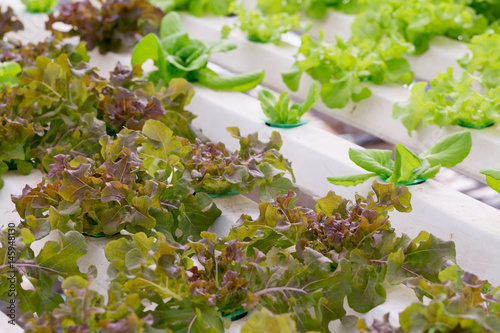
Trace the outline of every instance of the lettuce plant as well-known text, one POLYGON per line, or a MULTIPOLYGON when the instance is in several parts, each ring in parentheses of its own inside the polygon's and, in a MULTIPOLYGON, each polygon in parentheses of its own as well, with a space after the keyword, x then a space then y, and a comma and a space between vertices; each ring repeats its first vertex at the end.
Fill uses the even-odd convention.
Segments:
MULTIPOLYGON (((121 286, 124 293, 136 293, 159 304, 152 313, 156 328, 180 331, 189 326, 196 314, 195 308, 202 313, 200 322, 212 323, 213 332, 224 332, 224 325, 229 323, 223 316, 243 307, 249 310, 276 302, 275 311, 290 311, 294 309, 299 313, 307 312, 308 307, 317 308, 321 306, 316 297, 321 290, 326 298, 333 299, 336 292, 338 296, 343 292, 338 288, 339 276, 331 275, 326 261, 314 260, 310 258, 303 260, 294 257, 280 249, 272 249, 265 253, 257 250, 249 255, 247 243, 236 240, 227 241, 209 233, 203 233, 201 240, 197 242, 191 241, 184 245, 166 244, 157 241, 152 237, 145 239, 144 235, 138 234, 109 243, 106 249, 106 255, 111 264, 108 272, 113 282, 121 286), (143 246, 139 247, 142 259, 139 270, 128 264, 127 256, 141 243, 151 245, 151 250, 143 246), (194 264, 192 259, 195 254, 199 264, 194 264), (114 251, 118 247, 126 251, 114 251), (142 283, 146 279, 154 283, 142 283), (148 256, 148 250, 155 253, 148 256)), ((320 315, 318 321, 324 318, 327 323, 329 315, 320 315)), ((332 309, 334 305, 328 304, 327 308, 332 309)))
POLYGON ((474 10, 466 5, 466 1, 445 0, 441 1, 429 0, 411 0, 407 1, 391 0, 368 0, 365 10, 358 14, 352 25, 353 36, 357 38, 387 38, 383 36, 393 36, 398 40, 411 44, 413 48, 410 52, 418 55, 426 51, 429 47, 430 39, 435 36, 443 35, 469 42, 473 35, 480 34, 484 32, 488 25, 488 21, 484 16, 476 14, 474 10))
POLYGON ((150 119, 159 120, 168 126, 174 134, 194 141, 197 136, 190 123, 196 116, 185 109, 190 102, 194 94, 194 87, 184 79, 172 79, 167 86, 158 88, 152 83, 142 78, 143 74, 142 69, 137 65, 131 69, 124 67, 119 62, 111 74, 108 86, 104 90, 98 106, 98 118, 105 121, 108 134, 114 135, 124 128, 135 130, 141 130, 146 121, 150 119))
POLYGON ((466 54, 462 59, 458 60, 459 64, 470 73, 479 73, 479 76, 483 85, 490 89, 494 89, 498 86, 500 86, 500 56, 496 51, 500 46, 500 28, 497 28, 498 31, 491 30, 481 35, 473 37, 468 47, 472 53, 472 55, 466 54))
POLYGON ((452 68, 448 68, 447 72, 441 73, 431 81, 429 90, 426 82, 419 82, 412 87, 411 96, 407 101, 394 104, 393 117, 400 119, 408 130, 409 134, 420 125, 435 124, 439 126, 452 125, 458 125, 480 129, 491 125, 500 119, 500 67, 498 66, 499 58, 496 51, 500 45, 500 39, 498 33, 498 28, 493 27, 481 35, 474 36, 468 47, 472 54, 467 54, 457 62, 466 70, 460 77, 454 77, 452 68))
POLYGON ((47 13, 51 11, 56 4, 57 6, 58 0, 22 0, 23 4, 25 4, 28 12, 37 13, 47 13))
POLYGON ((240 8, 238 12, 238 21, 232 29, 229 26, 224 26, 222 32, 224 38, 228 36, 231 30, 238 27, 242 32, 246 33, 248 39, 252 41, 263 43, 272 42, 278 42, 283 34, 294 29, 301 27, 305 28, 306 26, 300 22, 300 16, 296 14, 280 13, 276 14, 264 15, 254 10, 247 10, 240 8))
POLYGON ((36 67, 36 57, 43 56, 53 59, 57 58, 61 54, 66 53, 71 64, 75 66, 80 62, 88 62, 90 58, 85 47, 85 42, 75 45, 59 40, 53 36, 51 36, 42 41, 34 43, 30 42, 26 44, 19 41, 12 41, 4 42, 0 51, 0 61, 4 62, 9 61, 17 62, 22 67, 36 67))
POLYGON ((260 83, 264 75, 264 71, 259 71, 245 74, 221 77, 207 68, 208 60, 211 54, 217 52, 226 52, 236 48, 236 45, 226 40, 216 41, 206 41, 190 38, 187 33, 177 13, 172 12, 163 17, 160 34, 161 38, 154 34, 150 34, 144 37, 136 46, 132 55, 132 64, 140 65, 152 58, 157 69, 149 74, 149 79, 156 83, 168 84, 172 78, 184 78, 190 81, 197 81, 206 86, 213 89, 245 91, 250 90, 260 83))
POLYGON ((95 4, 89 0, 84 0, 60 6, 58 14, 50 14, 46 26, 46 30, 51 30, 54 35, 60 38, 79 36, 81 41, 85 41, 87 48, 91 50, 98 46, 101 55, 110 51, 117 52, 124 49, 133 47, 141 37, 149 33, 157 33, 164 13, 146 0, 99 0, 95 4), (56 30, 52 27, 58 21, 69 25, 73 28, 67 32, 56 30))
POLYGON ((441 167, 452 167, 461 162, 468 156, 472 145, 472 141, 470 132, 461 132, 450 135, 439 140, 436 144, 425 151, 421 154, 417 155, 401 144, 396 144, 395 151, 395 161, 391 159, 392 151, 388 150, 369 149, 365 150, 349 149, 349 158, 356 164, 371 173, 342 177, 327 177, 331 183, 336 185, 351 186, 361 183, 372 177, 379 176, 383 178, 386 182, 395 184, 408 183, 433 178, 439 171, 441 167))
MULTIPOLYGON (((143 231, 149 233, 153 228, 164 233, 169 240, 186 240, 189 235, 197 238, 200 232, 207 229, 221 213, 213 203, 209 195, 202 193, 195 193, 185 178, 174 179, 170 182, 160 182, 147 173, 145 164, 138 154, 136 140, 140 140, 139 133, 129 130, 123 130, 114 141, 104 135, 100 141, 102 147, 100 155, 92 159, 79 155, 72 159, 67 155, 56 155, 54 163, 49 166, 48 180, 44 180, 34 188, 26 187, 21 196, 13 196, 13 200, 20 215, 26 223, 35 218, 39 224, 51 221, 51 227, 65 232, 75 230, 92 236, 105 235, 114 235, 123 229, 133 232, 143 231), (181 236, 177 236, 177 229, 182 230, 181 236)), ((144 125, 144 131, 148 134, 150 125, 154 126, 151 120, 144 125)), ((175 162, 171 162, 171 167, 175 167, 175 162)), ((144 149, 149 146, 144 142, 144 149)))
POLYGON ((481 128, 489 126, 500 118, 500 86, 482 91, 476 87, 482 83, 482 79, 464 71, 460 78, 455 78, 450 67, 446 73, 441 73, 431 81, 430 87, 427 91, 428 82, 418 82, 411 88, 411 96, 407 101, 395 103, 393 109, 393 117, 401 120, 410 135, 420 125, 434 124, 439 126, 454 125, 462 125, 468 127, 481 128))
POLYGON ((239 152, 228 152, 222 143, 191 143, 185 138, 173 136, 173 132, 160 121, 150 119, 145 122, 141 132, 124 129, 117 136, 116 140, 104 135, 99 140, 100 152, 89 157, 82 155, 56 155, 48 168, 48 178, 34 188, 26 187, 22 195, 13 197, 20 216, 26 220, 31 216, 52 221, 52 227, 64 232, 75 230, 90 235, 113 235, 123 229, 133 232, 155 229, 164 233, 169 240, 180 240, 176 234, 177 228, 183 231, 183 241, 189 236, 196 237, 202 231, 207 229, 221 213, 211 201, 210 195, 222 195, 233 189, 249 194, 257 185, 260 191, 260 197, 264 200, 278 192, 286 193, 290 190, 297 190, 290 181, 282 176, 288 171, 293 175, 290 164, 277 150, 281 145, 281 138, 275 132, 268 143, 259 142, 257 135, 251 135, 246 138, 239 137, 237 129, 231 129, 240 140, 242 148, 239 152))
POLYGON ((483 15, 492 23, 497 22, 500 17, 500 3, 496 0, 465 0, 466 4, 471 7, 479 14, 483 15))
POLYGON ((1 143, 4 147, 0 156, 0 160, 8 164, 11 169, 17 168, 21 173, 29 173, 35 161, 39 162, 47 153, 48 148, 58 143, 63 145, 65 139, 73 136, 76 141, 83 139, 80 132, 92 120, 82 115, 92 112, 92 105, 106 84, 105 80, 101 79, 90 66, 83 65, 72 67, 67 54, 62 54, 53 60, 42 56, 37 58, 36 67, 31 69, 25 68, 21 76, 17 77, 17 85, 9 87, 5 85, 0 91, 0 115, 5 123, 0 134, 1 143))
POLYGON ((160 122, 149 120, 143 131, 144 135, 155 144, 141 143, 142 150, 139 155, 144 161, 147 171, 157 179, 163 181, 168 179, 172 182, 183 179, 190 182, 190 186, 198 192, 204 192, 215 196, 224 195, 233 190, 243 193, 251 193, 256 186, 259 190, 259 199, 268 200, 278 192, 285 193, 292 189, 297 190, 289 179, 283 176, 288 172, 295 181, 290 162, 283 157, 278 151, 282 144, 281 137, 277 132, 273 132, 269 142, 265 143, 260 141, 257 134, 251 134, 246 137, 241 136, 238 128, 228 128, 232 135, 240 141, 240 151, 227 151, 223 143, 203 143, 198 139, 193 145, 185 139, 172 136, 172 131, 160 122))
POLYGON ((183 79, 173 79, 168 86, 157 90, 153 83, 140 79, 142 72, 140 68, 128 69, 119 64, 111 74, 109 81, 98 76, 95 70, 83 61, 89 60, 83 43, 75 48, 63 46, 59 47, 51 41, 38 44, 31 44, 21 49, 19 53, 13 52, 7 55, 15 57, 27 56, 23 61, 26 65, 24 72, 15 80, 16 84, 0 88, 0 117, 5 125, 0 132, 2 150, 0 154, 1 174, 5 168, 16 169, 23 173, 29 173, 35 165, 46 171, 54 156, 59 154, 82 155, 91 158, 100 151, 99 138, 106 134, 115 135, 124 127, 140 130, 148 118, 161 121, 170 127, 175 134, 183 136, 191 141, 195 141, 196 135, 191 125, 194 115, 185 109, 194 92, 192 86, 183 79), (37 57, 32 69, 30 56, 44 45, 48 46, 46 56, 37 57))
MULTIPOLYGON (((19 320, 23 325, 24 332, 33 333, 49 330, 53 332, 60 330, 64 327, 64 331, 84 331, 91 327, 98 327, 97 330, 114 332, 144 332, 153 330, 150 317, 140 318, 136 313, 142 312, 145 308, 137 294, 128 294, 127 297, 122 297, 122 293, 117 288, 109 287, 109 294, 106 302, 104 296, 90 288, 96 277, 97 270, 93 269, 92 273, 88 273, 86 278, 78 275, 66 276, 61 285, 62 292, 66 300, 56 305, 53 311, 47 311, 36 317, 32 311, 25 313, 19 320)), ((172 331, 162 331, 170 333, 172 331)))
POLYGON ((24 27, 21 21, 17 17, 14 13, 13 9, 10 7, 5 8, 0 6, 0 41, 7 32, 23 30, 24 27))
POLYGON ((324 18, 329 8, 348 13, 356 13, 365 8, 365 0, 350 0, 346 1, 340 0, 267 0, 257 0, 257 6, 264 14, 274 14, 284 12, 291 14, 303 12, 307 17, 318 20, 324 18))
MULTIPOLYGON (((327 299, 328 303, 335 311, 330 320, 343 318, 346 314, 343 305, 344 297, 352 309, 363 314, 385 301, 386 295, 383 284, 387 282, 394 285, 401 283, 416 276, 421 276, 430 281, 437 282, 446 260, 455 260, 454 243, 441 240, 425 232, 412 239, 406 235, 398 236, 388 220, 388 213, 395 209, 402 212, 412 211, 409 202, 411 195, 405 186, 394 187, 390 184, 381 184, 374 181, 373 190, 366 198, 358 195, 353 203, 329 191, 327 196, 316 201, 315 210, 304 207, 295 207, 291 204, 294 194, 291 192, 272 203, 259 203, 260 216, 255 219, 244 215, 231 231, 229 239, 245 239, 252 244, 248 247, 247 254, 259 251, 267 252, 273 246, 291 251, 296 257, 306 261, 312 257, 329 263, 335 275, 343 281, 337 287, 340 293, 335 301, 327 299), (419 254, 429 248, 437 250, 425 258, 419 254), (323 256, 331 261, 326 261, 323 256)), ((301 327, 300 332, 313 330, 314 326, 302 326, 313 324, 304 313, 297 313, 294 318, 301 327)), ((269 304, 268 309, 272 309, 273 305, 269 304)))
POLYGON ((361 41, 354 40, 345 42, 338 38, 336 43, 326 42, 321 32, 318 40, 312 38, 307 34, 302 35, 302 43, 296 56, 297 60, 289 71, 282 74, 283 82, 293 91, 297 91, 301 76, 305 72, 321 85, 320 95, 325 105, 331 108, 344 108, 350 100, 358 102, 371 96, 371 92, 368 87, 364 87, 360 84, 365 81, 380 85, 385 81, 389 81, 410 84, 413 79, 413 74, 410 69, 408 61, 401 56, 412 46, 403 43, 398 39, 386 38, 382 40, 372 39, 365 39, 361 41))
POLYGON ((422 302, 424 296, 429 300, 424 303, 413 303, 398 315, 400 327, 393 327, 388 320, 388 313, 383 321, 375 320, 372 326, 368 326, 362 318, 357 326, 360 332, 389 332, 396 333, 417 331, 426 332, 436 328, 441 332, 452 332, 457 330, 473 332, 494 332, 500 330, 500 309, 498 305, 500 297, 499 288, 493 288, 490 283, 481 280, 473 274, 464 271, 457 266, 450 266, 439 274, 440 282, 430 282, 420 278, 414 278, 408 282, 407 286, 413 289, 422 302))
POLYGON ((259 91, 258 96, 261 103, 262 110, 272 124, 296 124, 300 122, 300 118, 308 111, 314 107, 318 99, 319 95, 317 84, 313 82, 310 87, 306 98, 302 104, 293 104, 290 108, 289 104, 290 96, 288 92, 282 92, 278 101, 277 101, 272 93, 266 90, 259 91))
POLYGON ((182 10, 188 10, 192 14, 196 16, 202 16, 206 14, 212 14, 220 16, 224 16, 233 13, 235 6, 235 0, 148 0, 153 4, 161 9, 166 12, 182 10))

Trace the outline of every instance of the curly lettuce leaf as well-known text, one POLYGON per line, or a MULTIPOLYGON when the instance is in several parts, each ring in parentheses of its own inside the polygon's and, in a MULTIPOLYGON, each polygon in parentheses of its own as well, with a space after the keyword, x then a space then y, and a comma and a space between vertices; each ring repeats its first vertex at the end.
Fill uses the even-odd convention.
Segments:
POLYGON ((128 1, 112 0, 98 0, 96 4, 88 0, 62 5, 57 13, 51 13, 45 27, 60 38, 79 36, 81 40, 86 42, 87 49, 91 50, 98 47, 101 54, 113 51, 117 52, 121 50, 133 47, 141 36, 145 36, 149 33, 158 33, 161 19, 164 15, 163 11, 151 4, 146 0, 132 0, 128 1), (71 30, 65 32, 57 30, 53 27, 58 21, 72 26, 71 30))

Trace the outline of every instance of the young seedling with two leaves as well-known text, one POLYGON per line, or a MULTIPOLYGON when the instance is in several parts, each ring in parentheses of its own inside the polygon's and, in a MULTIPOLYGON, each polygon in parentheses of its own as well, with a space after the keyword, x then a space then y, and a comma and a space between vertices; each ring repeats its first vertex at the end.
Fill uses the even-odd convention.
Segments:
POLYGON ((259 91, 258 96, 261 103, 262 110, 269 120, 268 123, 273 124, 285 124, 289 125, 300 124, 300 118, 316 104, 319 96, 319 91, 316 82, 313 82, 310 87, 305 101, 301 104, 293 104, 289 108, 290 94, 287 92, 282 92, 278 101, 276 101, 275 97, 271 92, 264 90, 259 91))
POLYGON ((371 173, 342 177, 328 177, 328 180, 335 185, 352 186, 362 183, 372 177, 379 176, 388 183, 401 184, 405 184, 409 185, 422 182, 435 176, 439 171, 441 167, 452 167, 463 161, 469 154, 472 144, 470 132, 460 132, 448 136, 440 140, 433 146, 419 155, 417 155, 401 144, 396 144, 395 151, 395 161, 391 159, 392 151, 388 150, 368 149, 370 150, 359 149, 349 149, 349 155, 350 159, 359 166, 371 173))
POLYGON ((187 33, 177 13, 171 12, 163 18, 161 25, 160 38, 154 34, 147 34, 136 46, 132 55, 132 65, 141 64, 152 58, 157 69, 149 74, 149 78, 152 82, 167 84, 173 78, 184 78, 190 81, 198 81, 202 84, 212 89, 246 91, 252 89, 262 81, 264 74, 263 70, 239 75, 221 77, 207 68, 208 60, 212 53, 229 51, 235 49, 236 45, 226 40, 214 41, 208 41, 190 38, 187 33))

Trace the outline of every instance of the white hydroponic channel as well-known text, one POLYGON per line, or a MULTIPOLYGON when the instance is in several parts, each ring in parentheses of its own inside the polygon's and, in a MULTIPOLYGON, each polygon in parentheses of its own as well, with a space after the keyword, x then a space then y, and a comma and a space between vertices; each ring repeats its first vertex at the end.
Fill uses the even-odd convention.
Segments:
MULTIPOLYGON (((196 94, 188 108, 199 117, 192 122, 214 141, 222 141, 231 149, 237 149, 237 143, 224 128, 237 125, 244 134, 258 132, 261 138, 266 138, 274 130, 278 130, 283 138, 284 144, 280 152, 292 162, 298 185, 303 192, 314 197, 321 197, 331 190, 349 199, 357 192, 364 195, 371 189, 369 183, 347 188, 335 186, 326 181, 326 177, 349 175, 362 171, 348 159, 348 149, 359 147, 311 124, 292 129, 271 129, 264 124, 259 102, 249 95, 233 92, 216 92, 196 85, 196 94)), ((431 180, 411 187, 413 212, 406 214, 395 212, 391 213, 391 221, 396 230, 414 237, 423 229, 445 240, 453 240, 457 245, 457 264, 494 284, 500 285, 500 214, 498 210, 431 180)), ((406 88, 390 85, 371 87, 374 93, 372 97, 355 105, 351 104, 343 110, 330 110, 320 103, 319 110, 389 141, 403 143, 420 151, 456 129, 425 128, 410 138, 399 121, 391 118, 392 103, 407 99, 409 92, 406 88)), ((213 55, 212 61, 227 70, 238 72, 260 69, 267 70, 263 85, 278 91, 286 89, 279 74, 291 67, 297 47, 285 43, 264 45, 249 42, 240 34, 233 32, 230 38, 240 46, 230 53, 213 55)), ((497 130, 491 129, 472 131, 474 144, 471 154, 460 167, 460 171, 469 175, 475 174, 482 167, 500 167, 500 148, 500 138, 497 130)), ((465 52, 465 45, 438 37, 433 41, 431 50, 423 56, 411 59, 416 75, 428 80, 465 52)), ((24 177, 12 171, 4 175, 5 185, 0 192, 0 225, 5 226, 10 222, 18 223, 19 219, 9 194, 20 194, 26 183, 34 187, 43 177, 38 170, 30 175, 24 177)), ((223 213, 209 230, 226 236, 231 226, 241 214, 258 215, 257 203, 238 194, 238 196, 213 199, 223 213)), ((392 324, 397 324, 397 314, 417 298, 412 291, 402 286, 387 286, 387 301, 366 314, 349 313, 364 317, 370 322, 374 318, 380 318, 389 311, 392 324)), ((109 239, 88 239, 88 253, 77 262, 83 272, 93 263, 98 269, 98 276, 92 287, 105 295, 107 288, 106 272, 108 264, 103 250, 109 239)), ((1 5, 12 5, 25 25, 25 31, 7 35, 26 41, 43 40, 49 33, 43 30, 46 15, 35 15, 24 13, 22 3, 0 0, 1 5)), ((218 40, 222 25, 227 24, 230 18, 196 18, 184 13, 183 19, 190 34, 195 37, 218 40)), ((316 24, 313 30, 326 29, 330 39, 335 33, 347 38, 352 17, 332 12, 325 20, 316 24)), ((94 50, 91 54, 91 64, 99 68, 102 76, 111 71, 118 60, 125 64, 130 65, 130 52, 101 55, 94 50)), ((0 332, 22 332, 22 328, 9 326, 6 318, 0 318, 0 332)), ((337 321, 330 324, 331 332, 351 332, 355 328, 345 328, 337 321)), ((294 95, 299 99, 305 96, 308 79, 304 77, 299 91, 294 95)), ((232 324, 228 332, 237 333, 246 318, 232 324)))

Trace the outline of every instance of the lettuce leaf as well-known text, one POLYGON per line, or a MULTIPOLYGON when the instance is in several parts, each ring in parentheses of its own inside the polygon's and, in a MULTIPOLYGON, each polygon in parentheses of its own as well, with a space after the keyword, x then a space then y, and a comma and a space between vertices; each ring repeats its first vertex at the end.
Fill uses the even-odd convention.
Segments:
POLYGON ((174 78, 184 78, 190 81, 198 81, 202 84, 213 89, 245 91, 252 89, 263 80, 264 72, 260 71, 226 77, 221 77, 206 68, 210 54, 217 52, 226 52, 234 49, 236 45, 226 40, 212 42, 189 38, 177 13, 171 12, 164 17, 161 24, 161 39, 155 34, 146 35, 135 47, 132 56, 132 65, 142 65, 147 59, 152 59, 157 69, 149 74, 149 79, 156 83, 168 84, 174 78))

